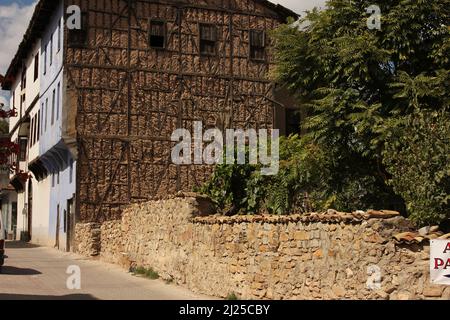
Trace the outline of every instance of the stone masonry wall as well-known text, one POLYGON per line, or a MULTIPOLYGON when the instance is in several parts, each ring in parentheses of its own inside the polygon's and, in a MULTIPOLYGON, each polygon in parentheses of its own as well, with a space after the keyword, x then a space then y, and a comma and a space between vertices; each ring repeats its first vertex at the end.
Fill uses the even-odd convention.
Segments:
POLYGON ((196 292, 221 297, 225 297, 232 292, 244 299, 426 299, 430 298, 450 299, 450 287, 431 285, 429 279, 429 246, 421 244, 402 244, 393 239, 393 234, 412 230, 411 224, 404 218, 387 214, 381 219, 375 215, 338 213, 280 216, 239 216, 233 217, 205 216, 205 201, 200 197, 175 198, 133 205, 125 210, 121 221, 113 221, 102 225, 100 235, 100 255, 103 259, 121 264, 125 267, 138 266, 151 267, 158 272, 163 279, 169 279, 196 292), (366 289, 370 271, 378 269, 381 275, 380 288, 376 290, 366 289))

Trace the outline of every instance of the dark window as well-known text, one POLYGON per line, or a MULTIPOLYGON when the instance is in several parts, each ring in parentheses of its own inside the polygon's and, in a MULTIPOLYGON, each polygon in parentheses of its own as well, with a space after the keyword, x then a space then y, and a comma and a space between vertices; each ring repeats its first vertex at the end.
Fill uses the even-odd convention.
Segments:
POLYGON ((286 136, 288 136, 292 134, 299 134, 301 133, 300 122, 301 121, 300 117, 300 113, 298 109, 286 109, 286 136))
POLYGON ((33 141, 33 145, 35 144, 38 139, 38 129, 37 131, 38 125, 38 116, 39 115, 35 114, 34 119, 33 134, 34 136, 33 141))
POLYGON ((265 60, 265 32, 263 31, 254 30, 250 30, 250 59, 255 60, 265 60))
POLYGON ((62 24, 60 20, 60 23, 58 25, 57 38, 58 36, 57 43, 57 51, 59 52, 61 48, 61 34, 62 24))
POLYGON ((44 128, 46 132, 47 129, 47 125, 48 113, 48 97, 45 102, 45 124, 44 128))
POLYGON ((44 50, 43 57, 44 55, 43 62, 43 72, 44 76, 46 74, 47 66, 47 47, 49 46, 46 46, 44 50))
POLYGON ((73 168, 74 160, 72 159, 70 159, 70 166, 69 179, 69 183, 72 183, 73 181, 73 168))
POLYGON ((165 48, 166 36, 166 27, 165 22, 152 20, 151 22, 150 20, 149 42, 151 47, 156 48, 161 48, 161 49, 165 48))
POLYGON ((42 110, 40 124, 40 130, 42 136, 44 132, 44 115, 45 111, 44 107, 44 103, 42 103, 41 108, 42 110))
POLYGON ((50 66, 52 65, 53 55, 53 34, 52 32, 50 39, 49 45, 50 47, 49 62, 50 66))
POLYGON ((87 42, 88 30, 88 16, 86 12, 82 12, 81 15, 81 29, 68 29, 68 37, 67 42, 68 46, 75 47, 85 47, 87 42))
POLYGON ((37 141, 39 141, 40 135, 40 123, 41 121, 40 116, 40 112, 41 114, 40 110, 38 110, 37 119, 37 141))
POLYGON ((215 25, 207 24, 200 24, 200 53, 204 55, 215 55, 216 53, 217 31, 217 29, 215 25))
POLYGON ((26 88, 26 69, 27 68, 23 67, 21 79, 21 88, 22 90, 26 88))
POLYGON ((34 61, 34 80, 35 82, 38 78, 39 72, 39 54, 40 53, 36 54, 34 61))
POLYGON ((34 118, 32 118, 31 121, 30 125, 29 138, 29 146, 31 147, 33 145, 34 131, 34 118))
POLYGON ((55 173, 53 173, 52 176, 52 187, 55 187, 55 173))
POLYGON ((60 101, 60 84, 59 82, 57 86, 57 90, 56 107, 56 120, 60 119, 59 118, 60 101))
POLYGON ((66 210, 62 211, 64 212, 63 215, 64 215, 63 218, 64 220, 63 225, 63 229, 64 233, 67 233, 67 212, 66 210))
POLYGON ((52 97, 52 106, 51 121, 51 125, 55 124, 54 123, 55 115, 55 105, 56 99, 55 94, 55 90, 53 90, 52 97))
POLYGON ((19 161, 26 161, 27 147, 27 138, 20 138, 19 143, 19 161))

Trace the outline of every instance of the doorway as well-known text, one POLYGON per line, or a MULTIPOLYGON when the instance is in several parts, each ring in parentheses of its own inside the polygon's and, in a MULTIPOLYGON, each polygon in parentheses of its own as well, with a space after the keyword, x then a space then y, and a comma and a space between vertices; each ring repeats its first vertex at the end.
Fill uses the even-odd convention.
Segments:
POLYGON ((32 211, 33 205, 32 207, 33 199, 33 195, 32 182, 30 178, 28 185, 28 208, 27 221, 28 241, 31 241, 32 237, 32 211))
POLYGON ((67 210, 65 219, 66 239, 66 251, 69 252, 71 248, 71 240, 73 225, 73 199, 69 199, 68 201, 67 199, 67 210))
POLYGON ((59 249, 59 240, 60 222, 60 207, 58 203, 57 208, 56 226, 56 227, 55 248, 59 249))

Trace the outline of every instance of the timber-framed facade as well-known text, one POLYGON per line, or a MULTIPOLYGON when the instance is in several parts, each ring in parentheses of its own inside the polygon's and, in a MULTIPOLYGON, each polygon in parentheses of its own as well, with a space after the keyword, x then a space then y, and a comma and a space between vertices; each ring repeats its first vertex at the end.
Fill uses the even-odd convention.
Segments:
POLYGON ((74 91, 72 96, 76 97, 76 121, 78 148, 78 208, 81 221, 102 221, 120 218, 121 206, 131 203, 148 200, 151 196, 169 194, 181 190, 190 190, 207 179, 213 169, 207 165, 178 166, 171 163, 170 152, 174 144, 170 139, 171 133, 178 128, 192 129, 193 121, 202 121, 205 126, 224 128, 271 128, 274 124, 274 111, 277 104, 273 95, 274 84, 268 77, 273 55, 270 37, 263 36, 264 59, 251 58, 251 32, 258 31, 266 35, 283 21, 289 12, 281 14, 260 1, 250 0, 232 1, 116 1, 90 0, 72 2, 80 6, 88 22, 84 43, 67 43, 65 57, 67 72, 67 88, 74 91), (162 22, 164 26, 164 48, 153 48, 149 41, 152 21, 162 22), (204 54, 201 47, 201 29, 204 25, 213 27, 216 33, 210 37, 215 44, 215 54, 204 54))

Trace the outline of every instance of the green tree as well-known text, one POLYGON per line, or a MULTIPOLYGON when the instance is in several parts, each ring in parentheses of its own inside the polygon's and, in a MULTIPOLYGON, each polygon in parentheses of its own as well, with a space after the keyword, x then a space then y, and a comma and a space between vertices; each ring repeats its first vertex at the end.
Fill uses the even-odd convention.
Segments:
MULTIPOLYGON (((391 160, 383 161, 386 156, 386 143, 407 119, 408 115, 436 111, 449 112, 450 58, 450 0, 381 0, 376 2, 381 10, 381 30, 370 30, 367 25, 369 14, 365 11, 374 1, 328 0, 326 10, 310 12, 300 24, 284 25, 274 32, 276 43, 276 67, 273 74, 276 80, 286 85, 297 95, 302 106, 307 109, 309 115, 302 125, 309 130, 304 139, 319 145, 331 158, 329 194, 336 194, 335 206, 341 209, 350 209, 374 207, 397 208, 405 200, 409 209, 413 208, 414 197, 406 197, 404 191, 408 186, 400 187, 394 183, 401 173, 393 169, 391 160)), ((395 151, 390 144, 388 148, 394 155, 395 151)), ((405 130, 401 134, 408 135, 409 131, 405 130)))

